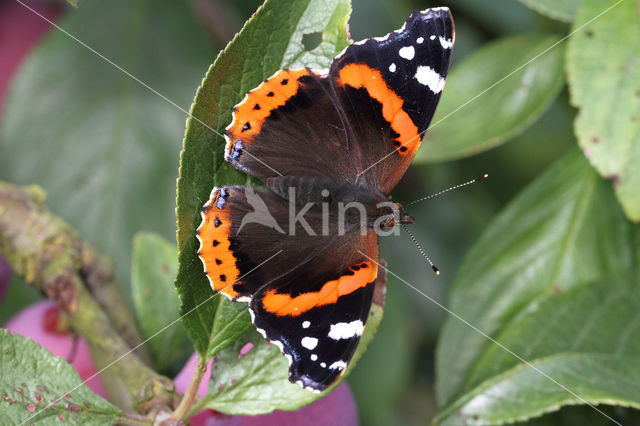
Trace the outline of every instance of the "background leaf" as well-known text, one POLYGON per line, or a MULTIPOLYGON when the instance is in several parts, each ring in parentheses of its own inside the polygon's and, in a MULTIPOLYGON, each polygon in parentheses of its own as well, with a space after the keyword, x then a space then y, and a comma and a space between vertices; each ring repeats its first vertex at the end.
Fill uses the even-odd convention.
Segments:
POLYGON ((4 300, 0 301, 2 308, 0 311, 0 324, 4 325, 9 320, 25 306, 36 302, 42 300, 43 296, 36 288, 27 284, 22 277, 17 276, 17 274, 12 274, 8 290, 5 296, 4 300))
MULTIPOLYGON (((512 321, 528 309, 532 309, 552 292, 567 291, 579 284, 607 277, 612 282, 626 279, 634 264, 634 253, 630 226, 623 218, 622 213, 612 200, 611 191, 579 153, 574 151, 553 166, 513 201, 491 224, 467 254, 457 275, 450 296, 450 309, 488 335, 495 337, 512 321)), ((436 366, 438 401, 442 407, 478 383, 470 382, 470 375, 481 354, 486 350, 490 341, 456 318, 448 318, 438 342, 436 366), (464 341, 464 350, 459 349, 464 341)))
MULTIPOLYGON (((517 423, 518 425, 535 426, 579 425, 586 426, 605 426, 610 425, 610 420, 606 417, 599 414, 589 406, 583 405, 579 406, 568 406, 559 411, 548 413, 540 417, 533 418, 526 421, 517 423)), ((613 411, 605 406, 598 406, 605 413, 613 411)))
MULTIPOLYGON (((185 114, 58 30, 52 32, 30 55, 16 75, 4 113, 0 138, 0 158, 7 159, 0 168, 0 178, 18 184, 40 184, 46 191, 50 208, 75 227, 85 239, 116 262, 118 282, 125 284, 130 277, 131 243, 133 234, 141 229, 156 231, 169 239, 175 230, 174 199, 176 156, 183 131, 185 114)), ((60 26, 178 104, 187 107, 194 87, 213 55, 186 3, 169 0, 86 2, 77 9, 69 9, 60 26)))
POLYGON ((564 405, 585 404, 584 399, 592 404, 614 404, 640 408, 640 370, 636 367, 640 350, 640 294, 637 290, 638 282, 607 282, 589 283, 564 292, 552 293, 537 306, 533 306, 517 320, 507 326, 497 337, 498 341, 564 386, 576 394, 571 394, 530 366, 525 365, 493 343, 477 361, 467 381, 479 385, 444 410, 439 419, 441 424, 458 424, 462 422, 474 424, 488 424, 507 423, 557 410, 564 405))
POLYGON ((480 97, 465 105, 469 101, 557 42, 560 38, 554 35, 529 34, 524 36, 514 36, 489 44, 470 55, 459 65, 453 68, 431 126, 425 135, 423 145, 416 155, 414 162, 433 162, 458 158, 475 154, 503 143, 524 130, 542 115, 558 94, 564 83, 563 70, 563 46, 557 46, 489 90, 480 97))
POLYGON ((572 22, 574 19, 583 0, 518 0, 537 12, 552 18, 566 22, 572 22))
POLYGON ((145 343, 149 350, 156 368, 163 371, 170 367, 174 362, 182 359, 191 354, 192 350, 182 323, 178 321, 179 313, 179 302, 173 282, 177 271, 177 251, 175 247, 159 235, 150 233, 139 233, 134 236, 133 245, 132 276, 131 280, 133 300, 143 337, 149 340, 145 343))
MULTIPOLYGON (((599 17, 570 39, 567 55, 568 73, 573 104, 581 110, 574 126, 580 145, 588 159, 604 178, 612 179, 617 196, 628 218, 640 222, 640 168, 637 164, 640 160, 640 63, 638 52, 640 41, 640 17, 636 1, 624 1, 599 17)), ((611 0, 585 0, 574 25, 576 29, 617 3, 611 0)))
POLYGON ((219 56, 211 67, 198 91, 191 112, 193 118, 188 120, 181 160, 177 205, 178 223, 179 270, 176 285, 182 300, 182 314, 188 314, 183 319, 185 326, 199 353, 208 358, 252 327, 246 305, 230 302, 223 296, 212 297, 212 291, 197 255, 198 244, 194 233, 201 220, 200 211, 214 185, 256 183, 224 161, 224 128, 229 124, 233 106, 241 101, 246 92, 255 87, 278 70, 308 65, 324 68, 329 65, 333 57, 347 45, 345 27, 350 11, 349 0, 305 0, 293 2, 282 0, 268 0, 246 24, 242 30, 219 56), (322 42, 312 52, 306 52, 302 41, 305 34, 322 32, 322 42))
MULTIPOLYGON (((403 396, 403 390, 407 389, 415 379, 411 369, 416 354, 410 334, 415 331, 424 335, 425 329, 414 330, 411 311, 408 307, 412 300, 402 292, 403 284, 387 273, 386 299, 384 306, 384 319, 376 331, 375 336, 367 347, 366 353, 358 362, 358 368, 351 369, 348 379, 349 385, 357 400, 358 405, 363 408, 358 413, 361 424, 389 425, 398 422, 393 417, 393 408, 403 396)), ((419 404, 426 404, 421 399, 419 404)))
MULTIPOLYGON (((533 18, 527 9, 518 2, 499 0, 484 0, 480 2, 476 0, 433 0, 429 2, 431 7, 436 7, 444 5, 450 7, 454 15, 454 19, 459 20, 461 16, 467 15, 474 17, 474 23, 480 24, 495 34, 507 34, 517 32, 530 31, 533 26, 533 18)), ((424 9, 424 4, 418 1, 413 1, 414 8, 424 9)))
POLYGON ((11 334, 8 330, 0 329, 0 349, 3 353, 0 357, 0 408, 4 421, 15 424, 44 422, 66 424, 114 424, 119 422, 123 414, 120 410, 90 390, 83 382, 72 366, 61 358, 53 356, 50 352, 33 341, 18 334, 11 334))
POLYGON ((205 398, 206 407, 228 414, 259 415, 276 410, 294 410, 315 400, 331 391, 351 371, 373 338, 382 318, 383 310, 380 306, 373 304, 361 340, 344 376, 322 394, 314 393, 288 381, 288 360, 282 355, 278 347, 269 343, 257 332, 253 330, 234 342, 217 355, 213 364, 208 394, 205 398), (254 346, 244 355, 239 351, 249 342, 254 346))

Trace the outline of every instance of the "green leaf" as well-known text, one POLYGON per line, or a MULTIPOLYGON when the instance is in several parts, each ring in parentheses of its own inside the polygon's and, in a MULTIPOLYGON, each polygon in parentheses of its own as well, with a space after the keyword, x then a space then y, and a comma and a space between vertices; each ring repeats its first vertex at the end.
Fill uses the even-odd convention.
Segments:
MULTIPOLYGON (((414 324, 416 313, 408 308, 412 302, 404 288, 404 283, 389 275, 384 312, 384 320, 377 329, 375 337, 367 347, 367 355, 359 361, 358 367, 351 372, 348 379, 349 385, 357 404, 360 423, 364 425, 386 425, 393 424, 393 412, 398 401, 408 389, 412 389, 412 384, 415 379, 414 367, 417 349, 412 338, 416 332, 425 335, 424 331, 419 324, 414 324)), ((399 265, 389 261, 392 269, 397 269, 399 265)))
POLYGON ((24 279, 16 274, 12 274, 8 289, 1 304, 2 309, 0 309, 0 324, 4 325, 5 323, 25 307, 43 299, 43 294, 35 287, 27 284, 24 279))
POLYGON ((372 340, 382 318, 383 310, 380 306, 374 304, 371 309, 361 341, 345 373, 338 382, 321 394, 311 392, 288 381, 288 361, 281 353, 278 347, 269 343, 256 331, 252 331, 236 341, 217 355, 213 364, 208 394, 203 402, 207 407, 227 414, 242 415, 255 415, 268 413, 274 410, 295 410, 327 394, 347 376, 372 340), (240 351, 249 342, 254 347, 247 353, 241 356, 240 351))
MULTIPOLYGON (((492 337, 498 335, 510 322, 529 309, 534 309, 539 302, 553 292, 566 291, 581 283, 597 280, 606 276, 612 282, 625 279, 634 264, 634 254, 630 227, 614 200, 612 192, 577 150, 559 161, 518 196, 507 207, 491 224, 467 254, 454 281, 450 297, 450 309, 478 329, 492 337)), ((450 317, 445 324, 438 344, 436 365, 438 402, 443 406, 470 389, 476 382, 469 382, 474 365, 491 342, 459 319, 450 317)))
MULTIPOLYGON (((454 19, 461 22, 470 17, 473 21, 473 26, 480 26, 492 34, 503 34, 527 31, 531 30, 533 26, 532 14, 527 8, 516 2, 500 0, 457 0, 454 2, 431 2, 432 5, 437 5, 446 4, 453 9, 454 19)), ((461 31, 462 37, 468 36, 461 31)))
POLYGON ((165 370, 174 362, 186 356, 192 351, 183 325, 179 320, 179 301, 173 282, 175 278, 177 269, 177 251, 175 247, 159 235, 150 233, 137 233, 134 238, 133 243, 132 276, 131 280, 133 299, 141 330, 145 339, 149 339, 146 344, 151 354, 155 367, 160 370, 165 370))
POLYGON ((3 353, 0 357, 0 411, 5 422, 12 424, 38 423, 43 422, 65 424, 111 424, 120 423, 124 414, 110 403, 92 392, 84 383, 73 367, 61 358, 54 356, 47 350, 32 340, 17 334, 11 334, 8 330, 0 329, 0 349, 3 353))
MULTIPOLYGON (((517 320, 507 326, 497 338, 500 343, 528 361, 530 365, 523 364, 494 343, 481 355, 467 381, 478 385, 443 411, 438 418, 438 424, 501 424, 529 418, 560 409, 564 405, 588 404, 609 404, 640 408, 640 371, 637 367, 640 354, 640 293, 637 289, 639 281, 632 284, 608 281, 603 283, 590 283, 562 292, 551 294, 537 306, 531 308, 517 320), (540 371, 554 379, 556 383, 543 375, 540 371)), ((603 416, 593 409, 592 417, 603 416)))
POLYGON ((233 106, 240 102, 245 94, 280 69, 308 66, 319 68, 327 68, 333 57, 347 46, 346 24, 351 10, 349 0, 268 0, 246 24, 242 30, 218 57, 208 72, 197 93, 188 122, 181 158, 177 203, 178 227, 179 267, 176 283, 182 302, 185 326, 199 353, 208 359, 252 327, 246 305, 230 302, 222 295, 214 296, 197 255, 199 245, 194 232, 201 220, 200 211, 215 185, 256 183, 224 161, 224 128, 229 124, 233 106), (322 31, 322 43, 311 51, 304 51, 303 36, 322 31))
POLYGON ((578 10, 583 0, 518 0, 522 3, 539 13, 554 19, 566 22, 572 22, 575 18, 578 10))
POLYGON ((72 6, 76 8, 78 7, 78 0, 67 0, 68 3, 72 6))
MULTIPOLYGON (((517 426, 547 426, 570 425, 593 426, 609 426, 611 423, 607 417, 600 415, 594 415, 595 411, 591 407, 584 405, 579 406, 568 406, 559 411, 549 413, 543 416, 530 419, 524 422, 518 422, 517 426)), ((607 413, 607 407, 598 407, 607 413)))
POLYGON ((502 144, 522 132, 539 118, 554 100, 564 84, 563 61, 563 47, 558 45, 533 61, 530 61, 558 41, 560 37, 553 35, 529 34, 522 36, 514 36, 491 43, 469 56, 451 72, 430 129, 425 134, 423 146, 416 155, 414 162, 434 162, 470 156, 502 144), (522 66, 518 72, 511 73, 522 66))
POLYGON ((637 1, 627 1, 617 4, 611 0, 585 0, 573 25, 576 30, 591 20, 595 19, 570 39, 567 55, 568 75, 573 105, 580 109, 575 125, 580 146, 591 163, 604 178, 612 179, 616 194, 628 218, 634 221, 640 221, 640 126, 640 64, 638 53, 640 42, 640 26, 637 1), (605 9, 615 6, 602 15, 605 9))
MULTIPOLYGON (((115 261, 118 281, 124 285, 130 277, 131 245, 133 234, 141 229, 157 232, 168 238, 173 237, 175 227, 174 194, 178 150, 184 127, 185 114, 62 32, 54 29, 44 41, 32 52, 15 77, 4 113, 0 138, 0 157, 11 159, 0 166, 0 178, 20 184, 38 183, 47 191, 50 208, 73 225, 85 239, 115 261)), ((86 1, 81 8, 71 10, 59 23, 62 28, 178 104, 188 109, 191 93, 213 55, 204 35, 198 28, 187 2, 168 0, 143 0, 86 1)))

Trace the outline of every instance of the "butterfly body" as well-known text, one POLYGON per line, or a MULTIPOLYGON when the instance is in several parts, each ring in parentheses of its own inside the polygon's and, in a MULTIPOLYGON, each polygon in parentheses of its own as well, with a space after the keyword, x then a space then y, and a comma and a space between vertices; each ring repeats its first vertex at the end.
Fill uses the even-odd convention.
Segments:
POLYGON ((401 224, 413 223, 413 218, 388 196, 407 169, 430 122, 444 86, 454 40, 453 20, 446 7, 412 13, 402 28, 385 36, 352 44, 336 57, 328 70, 281 70, 251 91, 234 109, 233 120, 227 129, 225 159, 240 170, 264 180, 266 189, 237 186, 214 188, 202 212, 202 223, 196 232, 201 245, 199 254, 213 289, 236 301, 248 302, 255 327, 268 339, 279 346, 290 361, 290 380, 312 391, 323 391, 343 374, 363 334, 376 285, 384 284, 384 274, 379 271, 378 235, 401 224))

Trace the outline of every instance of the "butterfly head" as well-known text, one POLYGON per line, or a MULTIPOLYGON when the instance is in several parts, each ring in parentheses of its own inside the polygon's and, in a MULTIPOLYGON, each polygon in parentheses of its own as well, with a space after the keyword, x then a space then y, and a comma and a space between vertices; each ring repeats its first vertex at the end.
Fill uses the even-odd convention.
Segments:
POLYGON ((415 218, 409 214, 405 212, 401 204, 397 203, 394 203, 390 206, 384 206, 378 208, 378 217, 382 219, 377 221, 380 225, 382 229, 389 229, 401 224, 411 224, 415 222, 415 218))

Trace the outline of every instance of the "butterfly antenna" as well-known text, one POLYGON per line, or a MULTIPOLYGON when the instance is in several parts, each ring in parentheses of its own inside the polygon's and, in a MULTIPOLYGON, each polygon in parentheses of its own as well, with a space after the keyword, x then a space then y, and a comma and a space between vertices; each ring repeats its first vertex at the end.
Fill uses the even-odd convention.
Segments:
POLYGON ((440 275, 440 271, 433 263, 429 257, 422 248, 414 236, 409 230, 405 224, 400 224, 400 225, 407 233, 418 249, 422 255, 430 265, 432 269, 436 275, 440 275))
POLYGON ((406 204, 406 207, 438 196, 448 192, 477 182, 488 178, 488 174, 485 173, 481 176, 471 180, 451 187, 431 195, 427 196, 406 204))

